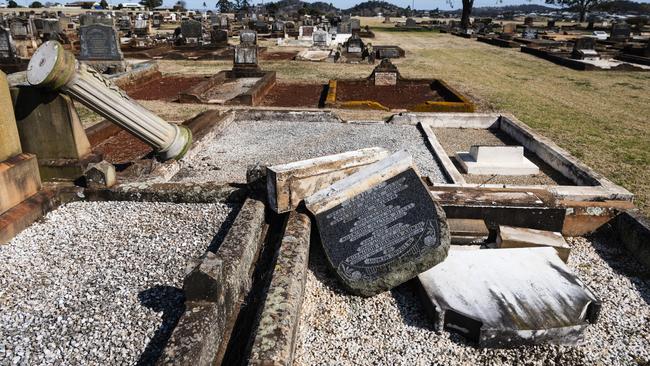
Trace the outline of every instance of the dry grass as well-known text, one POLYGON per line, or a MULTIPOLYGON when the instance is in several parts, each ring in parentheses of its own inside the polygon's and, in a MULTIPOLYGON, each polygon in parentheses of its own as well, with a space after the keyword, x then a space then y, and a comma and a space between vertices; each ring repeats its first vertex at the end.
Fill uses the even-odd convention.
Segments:
MULTIPOLYGON (((525 123, 550 138, 602 174, 636 194, 637 205, 650 215, 650 128, 647 123, 650 112, 650 73, 626 72, 586 72, 574 71, 512 49, 503 49, 471 40, 433 32, 383 32, 381 27, 394 27, 380 23, 382 19, 364 18, 362 24, 371 24, 377 37, 370 42, 377 45, 395 44, 407 50, 407 58, 395 62, 404 76, 415 78, 441 78, 474 100, 480 111, 499 111, 512 113, 525 123)), ((263 61, 263 69, 277 71, 279 80, 295 82, 306 81, 323 83, 332 78, 367 77, 373 68, 368 65, 347 65, 290 61, 263 61)), ((193 74, 212 74, 231 67, 231 62, 161 61, 161 70, 166 73, 193 74)), ((275 47, 272 42, 262 41, 263 46, 275 47)), ((156 110, 167 109, 158 104, 156 110)), ((194 111, 187 110, 184 116, 194 111)))

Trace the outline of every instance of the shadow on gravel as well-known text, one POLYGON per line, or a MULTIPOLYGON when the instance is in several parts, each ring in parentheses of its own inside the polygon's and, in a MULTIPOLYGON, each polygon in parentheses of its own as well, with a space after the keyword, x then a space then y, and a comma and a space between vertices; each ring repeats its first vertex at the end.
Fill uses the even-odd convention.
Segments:
POLYGON ((217 233, 212 240, 210 244, 206 250, 211 252, 216 253, 220 246, 223 242, 227 233, 230 229, 242 206, 241 204, 238 205, 230 204, 231 209, 229 213, 223 222, 217 233))
POLYGON ((150 341, 138 360, 137 365, 154 365, 160 356, 173 331, 185 310, 184 300, 185 299, 183 290, 175 287, 167 286, 156 286, 138 293, 138 297, 140 304, 156 312, 162 312, 162 323, 150 341))
POLYGON ((405 283, 390 290, 392 297, 395 299, 397 307, 404 323, 411 326, 432 331, 434 330, 433 323, 427 314, 427 310, 423 304, 417 289, 418 284, 416 279, 414 279, 405 283))
POLYGON ((606 224, 591 235, 585 236, 593 243, 593 247, 598 255, 616 272, 628 278, 633 286, 637 289, 646 304, 650 304, 650 271, 621 244, 619 239, 610 224, 606 224))

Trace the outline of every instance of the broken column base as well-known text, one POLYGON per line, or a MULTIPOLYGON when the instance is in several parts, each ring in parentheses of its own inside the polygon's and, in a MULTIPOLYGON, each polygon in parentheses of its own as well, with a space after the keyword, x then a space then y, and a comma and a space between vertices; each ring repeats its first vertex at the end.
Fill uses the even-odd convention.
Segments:
POLYGON ((115 74, 119 73, 126 72, 128 67, 128 66, 125 60, 120 61, 86 60, 81 61, 99 72, 103 74, 115 74))
POLYGON ((41 187, 41 182, 36 157, 31 154, 19 154, 0 163, 0 215, 38 192, 41 187))

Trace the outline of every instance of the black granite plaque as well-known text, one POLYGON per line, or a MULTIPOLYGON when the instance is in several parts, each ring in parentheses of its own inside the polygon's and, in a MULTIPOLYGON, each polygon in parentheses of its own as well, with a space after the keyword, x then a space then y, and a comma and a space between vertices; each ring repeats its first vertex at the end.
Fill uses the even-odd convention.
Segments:
POLYGON ((191 20, 185 20, 181 22, 181 33, 184 38, 194 38, 198 39, 202 38, 202 27, 201 22, 189 19, 191 20))
POLYGON ((324 250, 329 261, 345 286, 353 293, 368 296, 390 289, 414 277, 442 261, 446 257, 449 244, 449 235, 443 212, 432 199, 427 189, 413 169, 409 169, 336 206, 316 215, 317 221, 324 250))
POLYGON ((119 48, 117 33, 113 27, 101 24, 93 24, 80 27, 80 51, 79 60, 122 60, 123 58, 119 48))

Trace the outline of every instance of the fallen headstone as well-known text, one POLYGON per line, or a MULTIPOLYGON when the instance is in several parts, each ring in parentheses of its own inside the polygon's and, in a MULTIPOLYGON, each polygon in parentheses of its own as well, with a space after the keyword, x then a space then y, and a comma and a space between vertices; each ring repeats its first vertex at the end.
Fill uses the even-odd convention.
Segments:
POLYGON ((445 259, 450 244, 450 236, 445 214, 440 205, 435 202, 417 172, 412 157, 405 151, 400 151, 382 160, 368 166, 305 199, 306 207, 315 215, 324 251, 329 263, 334 269, 340 281, 351 293, 364 296, 371 296, 399 285, 441 262, 445 259))
POLYGON ((535 247, 550 247, 554 248, 561 259, 566 263, 570 253, 570 247, 564 239, 561 233, 557 232, 507 226, 499 225, 496 243, 498 248, 512 248, 535 247))
POLYGON ((446 261, 417 276, 426 295, 424 300, 432 311, 436 329, 459 333, 480 347, 500 348, 542 343, 576 344, 588 324, 596 322, 600 309, 600 302, 590 290, 584 286, 559 257, 554 248, 518 248, 509 249, 450 250, 446 261))
POLYGON ((280 213, 286 212, 296 209, 302 200, 318 191, 327 187, 339 180, 348 176, 363 167, 376 162, 388 156, 388 152, 381 148, 369 148, 344 153, 267 167, 267 188, 269 204, 274 211, 280 213))

